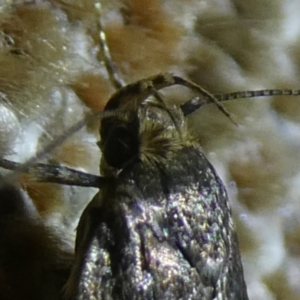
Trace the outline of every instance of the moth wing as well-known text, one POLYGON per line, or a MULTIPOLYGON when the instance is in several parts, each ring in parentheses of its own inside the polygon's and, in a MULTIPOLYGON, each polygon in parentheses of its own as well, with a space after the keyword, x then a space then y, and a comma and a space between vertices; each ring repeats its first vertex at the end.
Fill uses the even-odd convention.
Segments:
POLYGON ((185 260, 189 263, 191 268, 195 268, 205 289, 211 291, 212 299, 225 296, 228 299, 248 299, 245 283, 243 277, 243 272, 237 238, 233 226, 227 193, 223 184, 213 167, 199 149, 189 149, 188 156, 185 161, 185 172, 182 168, 181 176, 184 174, 184 178, 177 176, 169 177, 169 181, 168 185, 170 189, 166 210, 168 215, 170 236, 174 238, 177 249, 185 260))
POLYGON ((75 259, 71 273, 71 274, 64 290, 64 299, 76 299, 80 300, 101 299, 113 299, 111 290, 113 279, 110 260, 109 239, 108 229, 105 223, 101 222, 102 211, 98 204, 101 197, 99 193, 97 193, 88 205, 81 216, 77 231, 75 250, 75 259))
POLYGON ((208 300, 220 298, 246 300, 247 296, 236 238, 234 233, 226 191, 213 168, 199 149, 186 147, 176 153, 171 162, 164 165, 140 163, 135 164, 122 173, 111 187, 107 187, 93 199, 82 216, 78 230, 76 250, 76 260, 72 278, 69 285, 77 289, 77 299, 87 300, 91 299, 138 300, 178 299, 187 300, 199 299, 208 300))

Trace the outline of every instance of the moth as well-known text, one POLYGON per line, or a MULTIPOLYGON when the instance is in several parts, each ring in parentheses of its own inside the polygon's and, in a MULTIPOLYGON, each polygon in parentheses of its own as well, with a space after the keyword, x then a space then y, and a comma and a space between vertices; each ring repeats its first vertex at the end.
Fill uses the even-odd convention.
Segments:
MULTIPOLYGON (((24 165, 1 159, 1 167, 34 173, 38 180, 75 185, 99 187, 99 192, 90 203, 82 215, 77 231, 75 263, 66 287, 66 299, 247 299, 247 294, 236 236, 234 230, 227 196, 224 186, 213 167, 205 157, 197 140, 188 130, 185 117, 209 101, 222 100, 245 96, 287 94, 292 94, 292 91, 261 91, 253 93, 236 93, 226 98, 219 96, 213 97, 191 82, 170 74, 161 74, 122 87, 110 98, 100 119, 100 139, 99 146, 102 153, 101 169, 103 177, 94 176, 58 166, 50 166, 28 162, 24 165), (174 106, 167 104, 159 90, 177 84, 187 86, 200 93, 199 97, 194 98, 181 106, 174 106)), ((66 135, 76 130, 75 126, 66 135)))
MULTIPOLYGON (((157 90, 177 84, 188 86, 209 97, 211 96, 195 84, 171 74, 161 74, 126 86, 118 90, 108 102, 101 118, 99 147, 102 153, 101 172, 105 177, 96 177, 79 173, 68 169, 71 173, 87 176, 88 185, 82 178, 77 179, 81 185, 97 186, 100 190, 83 213, 77 230, 75 263, 66 290, 66 299, 200 299, 214 299, 222 296, 228 299, 247 299, 247 295, 237 240, 233 227, 227 195, 223 184, 212 166, 205 157, 197 140, 190 134, 185 121, 185 115, 191 112, 191 107, 200 106, 206 98, 194 99, 180 107, 167 105, 157 90), (148 99, 153 93, 154 99, 148 99)), ((62 182, 69 183, 64 168, 41 165, 32 165, 29 169, 41 180, 57 180, 57 170, 63 174, 62 182), (47 171, 53 178, 46 176, 47 171)), ((18 165, 3 159, 0 165, 13 168, 18 165)), ((24 171, 27 166, 20 166, 24 171)))
MULTIPOLYGON (((103 177, 99 177, 62 167, 39 164, 31 165, 22 165, 1 159, 1 167, 32 172, 39 180, 86 186, 98 187, 99 191, 82 214, 77 230, 74 265, 66 287, 66 299, 248 299, 239 250, 225 187, 215 170, 203 153, 199 143, 188 130, 185 116, 210 100, 211 96, 195 84, 171 74, 161 74, 134 83, 121 88, 110 98, 100 119, 100 138, 99 147, 102 153, 102 158, 100 166, 103 177), (180 106, 168 105, 157 91, 176 84, 187 86, 203 94, 180 106)), ((252 95, 287 94, 293 91, 266 91, 253 92, 252 95)), ((225 97, 252 96, 248 93, 237 93, 225 97)))

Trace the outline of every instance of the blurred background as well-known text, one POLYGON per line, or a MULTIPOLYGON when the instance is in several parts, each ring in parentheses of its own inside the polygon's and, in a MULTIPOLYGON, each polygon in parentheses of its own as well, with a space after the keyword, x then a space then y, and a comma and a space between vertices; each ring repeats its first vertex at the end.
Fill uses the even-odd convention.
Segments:
MULTIPOLYGON (((101 17, 115 64, 127 83, 162 72, 171 72, 194 81, 213 94, 268 88, 300 88, 300 0, 162 0, 103 0, 101 17)), ((96 142, 98 138, 98 121, 86 117, 91 110, 101 110, 115 89, 108 79, 99 45, 99 13, 91 0, 8 1, 0 0, 0 156, 23 163, 81 119, 87 119, 86 126, 43 158, 43 162, 65 165, 98 175, 99 152, 96 142)), ((224 104, 238 124, 238 128, 213 106, 207 105, 188 118, 191 129, 199 138, 205 153, 227 186, 239 240, 250 300, 300 299, 300 125, 300 97, 274 97, 268 98, 235 100, 224 104)), ((28 176, 20 176, 17 183, 21 189, 10 187, 0 189, 0 299, 57 299, 72 264, 75 230, 82 210, 95 194, 96 189, 67 187, 38 183, 28 176)), ((186 88, 169 88, 165 95, 169 102, 183 103, 193 96, 186 88)), ((3 178, 9 172, 1 170, 3 178)))

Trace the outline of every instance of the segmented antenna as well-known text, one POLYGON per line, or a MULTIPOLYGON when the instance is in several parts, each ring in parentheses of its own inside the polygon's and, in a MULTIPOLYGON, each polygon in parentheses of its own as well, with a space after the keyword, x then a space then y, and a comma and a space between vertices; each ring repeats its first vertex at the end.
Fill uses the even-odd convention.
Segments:
POLYGON ((102 8, 100 0, 95 3, 95 8, 97 9, 98 13, 98 24, 97 28, 99 33, 99 43, 102 54, 102 57, 107 71, 111 82, 112 82, 114 86, 117 90, 126 85, 116 68, 111 56, 111 53, 109 48, 108 45, 105 32, 103 28, 102 20, 101 15, 102 8))
MULTIPOLYGON (((107 41, 105 32, 103 27, 101 15, 102 13, 102 5, 100 1, 95 2, 95 8, 97 9, 99 17, 98 18, 98 22, 99 42, 100 48, 103 55, 103 60, 111 82, 113 83, 114 87, 118 90, 126 85, 116 68, 111 56, 111 53, 107 41)), ((236 122, 232 118, 230 114, 218 101, 213 95, 200 86, 192 82, 177 76, 173 76, 174 84, 182 85, 187 87, 198 92, 198 93, 206 95, 208 100, 216 105, 219 110, 226 116, 237 126, 236 122)))
MULTIPOLYGON (((222 102, 239 99, 246 99, 258 97, 262 97, 283 96, 300 96, 300 90, 288 89, 262 89, 264 90, 250 91, 246 91, 236 92, 224 94, 216 94, 212 96, 219 102, 222 102)), ((199 108, 208 103, 207 99, 200 96, 196 96, 182 105, 180 106, 183 113, 186 116, 191 114, 198 110, 199 108)))

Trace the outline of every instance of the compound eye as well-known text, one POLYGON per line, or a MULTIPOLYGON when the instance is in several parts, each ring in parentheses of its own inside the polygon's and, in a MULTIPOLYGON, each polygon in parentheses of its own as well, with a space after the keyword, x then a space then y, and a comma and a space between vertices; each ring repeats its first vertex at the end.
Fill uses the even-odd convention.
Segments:
POLYGON ((131 159, 138 154, 138 141, 137 134, 134 132, 137 130, 131 130, 124 126, 113 127, 110 131, 105 142, 104 143, 102 151, 105 159, 108 164, 109 165, 116 168, 121 168, 131 159))

